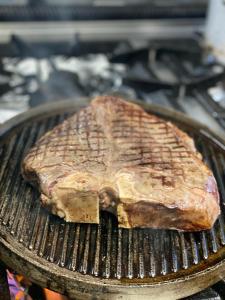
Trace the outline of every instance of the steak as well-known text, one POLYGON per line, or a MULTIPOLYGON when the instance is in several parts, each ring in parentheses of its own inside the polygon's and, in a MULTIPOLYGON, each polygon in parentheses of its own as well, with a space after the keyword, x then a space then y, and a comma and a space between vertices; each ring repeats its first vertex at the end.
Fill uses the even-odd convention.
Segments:
POLYGON ((154 115, 147 113, 137 105, 119 98, 110 96, 102 96, 94 99, 90 105, 76 113, 57 126, 40 138, 24 159, 22 166, 23 177, 40 188, 42 204, 50 209, 52 213, 70 222, 87 223, 99 223, 99 210, 105 210, 117 215, 119 227, 128 228, 139 227, 163 228, 190 231, 202 230, 211 228, 220 212, 218 191, 216 182, 211 171, 202 161, 201 156, 196 150, 192 139, 174 125, 154 115))

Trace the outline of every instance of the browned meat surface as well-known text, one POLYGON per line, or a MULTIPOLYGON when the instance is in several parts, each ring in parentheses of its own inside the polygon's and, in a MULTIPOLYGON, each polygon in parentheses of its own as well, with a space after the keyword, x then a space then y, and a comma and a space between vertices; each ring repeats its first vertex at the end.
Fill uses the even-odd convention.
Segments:
POLYGON ((107 210, 117 215, 119 226, 127 228, 138 227, 166 228, 192 231, 206 229, 212 226, 220 212, 217 185, 212 173, 202 161, 200 154, 196 152, 193 141, 187 134, 181 131, 174 125, 146 112, 138 106, 117 97, 103 96, 93 100, 90 105, 78 112, 44 135, 29 152, 23 162, 23 174, 26 179, 39 186, 43 205, 49 207, 52 213, 56 214, 68 221, 76 222, 99 223, 99 209, 107 210))

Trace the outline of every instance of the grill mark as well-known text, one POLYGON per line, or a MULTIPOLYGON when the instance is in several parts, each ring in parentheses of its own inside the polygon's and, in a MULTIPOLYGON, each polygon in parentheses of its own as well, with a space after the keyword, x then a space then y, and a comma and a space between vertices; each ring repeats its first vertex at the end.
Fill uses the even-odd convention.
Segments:
POLYGON ((79 122, 80 124, 79 120, 80 116, 80 112, 77 112, 76 117, 76 124, 75 122, 76 126, 76 131, 78 135, 79 133, 79 122))
MULTIPOLYGON (((99 130, 96 131, 95 134, 96 132, 97 142, 97 148, 98 154, 96 155, 100 155, 100 150, 101 152, 100 145, 100 138, 107 138, 103 135, 105 134, 101 131, 100 131, 99 127, 98 125, 97 127, 99 130), (101 136, 100 134, 101 133, 101 136)), ((105 150, 107 149, 105 148, 104 148, 105 150)), ((95 121, 96 123, 96 120, 95 121)))
MULTIPOLYGON (((140 160, 142 164, 143 161, 143 134, 144 133, 140 132, 140 160)), ((139 113, 139 119, 138 123, 139 121, 139 125, 141 128, 142 122, 142 115, 143 114, 139 113)))
MULTIPOLYGON (((163 155, 168 154, 171 159, 176 158, 186 158, 184 157, 190 158, 190 156, 185 152, 176 152, 166 151, 166 150, 159 153, 160 152, 144 151, 139 149, 139 152, 132 153, 128 152, 124 153, 122 153, 119 155, 123 157, 132 156, 140 156, 141 154, 146 155, 143 158, 151 158, 154 153, 154 157, 158 156, 159 158, 163 159, 163 155), (147 154, 151 155, 148 157, 147 154)), ((129 152, 129 149, 128 150, 129 152)))
MULTIPOLYGON (((145 158, 145 162, 144 159, 141 163, 141 158, 132 158, 134 159, 129 158, 129 160, 125 159, 122 157, 123 158, 119 158, 117 161, 121 162, 128 163, 136 162, 141 164, 145 163, 144 164, 159 165, 171 165, 173 163, 177 163, 181 161, 176 159, 180 159, 179 157, 175 157, 169 161, 163 161, 163 159, 159 158, 158 160, 154 159, 154 160, 149 158, 149 162, 148 160, 147 162, 148 158, 145 158)), ((188 164, 192 164, 192 160, 190 159, 189 161, 188 159, 186 160, 182 159, 182 163, 183 165, 188 164)))
POLYGON ((87 114, 85 114, 85 122, 86 136, 87 144, 89 149, 92 149, 89 138, 90 136, 90 132, 89 131, 90 125, 89 127, 88 121, 87 114))
POLYGON ((164 128, 166 127, 161 127, 147 126, 142 124, 142 119, 141 114, 138 120, 135 124, 130 121, 128 122, 130 123, 116 123, 112 130, 113 133, 119 133, 122 131, 123 131, 127 133, 131 133, 133 132, 138 134, 138 133, 142 132, 143 134, 160 135, 164 136, 173 137, 175 138, 173 131, 168 131, 164 128), (141 125, 140 123, 141 121, 141 125))
MULTIPOLYGON (((67 150, 71 150, 73 149, 68 149, 67 145, 68 145, 70 138, 70 126, 71 126, 69 122, 69 131, 67 133, 65 146, 63 146, 64 157, 65 159, 67 150)), ((57 148, 59 147, 55 148, 55 154, 56 154, 59 148, 57 148)))
MULTIPOLYGON (((148 149, 147 153, 148 152, 151 153, 160 152, 165 153, 163 152, 168 152, 170 148, 169 147, 163 146, 160 144, 155 144, 155 147, 151 148, 148 147, 150 146, 144 146, 143 147, 144 149, 148 149)), ((136 146, 136 144, 132 146, 129 147, 130 150, 140 150, 138 144, 138 142, 136 146)), ((187 150, 182 146, 180 147, 185 150, 183 150, 183 151, 191 154, 192 152, 187 150)), ((147 145, 149 145, 149 143, 147 143, 147 145)), ((146 143, 144 143, 144 145, 146 144, 146 143)), ((176 152, 176 150, 173 151, 176 152)))
MULTIPOLYGON (((140 110, 139 109, 137 110, 133 110, 132 115, 133 113, 133 121, 136 117, 138 120, 140 112, 142 113, 142 118, 143 120, 147 120, 147 123, 156 124, 162 124, 162 122, 165 122, 166 124, 166 121, 162 121, 157 118, 156 116, 144 113, 140 110), (151 116, 151 119, 149 119, 149 116, 151 116)), ((122 111, 118 110, 116 116, 117 114, 117 119, 113 121, 116 122, 118 118, 118 120, 122 120, 127 118, 127 120, 130 120, 130 116, 131 112, 130 109, 126 110, 126 116, 124 116, 124 110, 122 111)))
MULTIPOLYGON (((62 156, 64 155, 66 159, 66 157, 70 158, 70 155, 66 154, 65 151, 61 150, 61 146, 63 145, 59 145, 57 148, 58 153, 59 151, 59 157, 65 158, 62 156)), ((143 116, 139 110, 138 117, 139 115, 139 124, 142 128, 142 118, 143 116)), ((84 126, 88 128, 87 119, 87 114, 83 113, 84 116, 82 118, 83 121, 87 123, 85 123, 86 125, 84 126)), ((99 141, 99 130, 97 131, 98 135, 96 136, 97 140, 97 148, 99 151, 99 145, 98 147, 99 141)), ((167 126, 163 125, 163 128, 161 125, 163 124, 160 124, 160 125, 163 130, 164 131, 168 129, 167 126)), ((57 150, 54 146, 48 150, 49 152, 57 150)), ((93 159, 99 160, 99 154, 95 155, 97 156, 93 156, 93 159)), ((82 150, 87 152, 90 150, 86 149, 79 149, 76 151, 82 151, 82 150)), ((68 149, 67 153, 68 152, 73 153, 73 149, 68 149)), ((141 147, 141 151, 140 152, 142 157, 143 153, 142 151, 143 147, 141 147)), ((68 144, 63 144, 64 147, 69 146, 68 144)), ((143 138, 142 137, 138 137, 142 140, 140 141, 143 141, 143 138)), ((131 132, 132 131, 132 127, 130 127, 131 132)), ((133 114, 133 110, 131 114, 132 116, 133 114)), ((78 116, 78 120, 80 115, 80 113, 78 116)), ((68 140, 68 136, 67 134, 67 138, 68 140)), ((105 149, 102 151, 106 151, 105 149)), ((158 124, 157 121, 156 123, 158 124)), ((73 147, 72 145, 71 147, 73 147)))
MULTIPOLYGON (((151 137, 147 136, 146 138, 146 136, 142 136, 142 137, 144 140, 143 144, 146 145, 151 145, 153 147, 159 147, 161 146, 162 148, 162 144, 160 142, 156 141, 154 141, 151 137)), ((136 140, 132 141, 129 140, 131 139, 125 140, 127 139, 119 140, 121 141, 116 141, 118 145, 119 144, 123 145, 123 144, 128 146, 129 145, 135 146, 139 144, 138 143, 136 140)), ((177 146, 177 141, 176 144, 177 146)), ((194 152, 189 152, 192 153, 194 152)), ((173 143, 175 143, 174 141, 173 143)))
MULTIPOLYGON (((40 135, 45 131, 49 130, 50 129, 56 124, 57 116, 55 117, 49 118, 46 123, 46 124, 41 123, 41 128, 36 139, 37 140, 40 135)), ((46 143, 44 150, 42 154, 42 158, 43 157, 46 155, 46 151, 48 143, 47 145, 46 143)), ((36 149, 36 153, 38 153, 38 146, 36 149)), ((33 159, 34 162, 35 155, 32 157, 33 159)))
MULTIPOLYGON (((70 149, 68 148, 66 151, 64 149, 60 149, 58 145, 58 148, 53 146, 49 146, 47 150, 50 152, 54 152, 59 151, 63 153, 68 152, 89 152, 91 151, 88 149, 80 149, 82 148, 70 149)), ((44 151, 40 151, 34 154, 33 153, 32 151, 31 154, 30 156, 29 154, 29 158, 33 158, 33 156, 36 157, 36 155, 40 155, 44 153, 44 151)), ((107 151, 109 149, 101 148, 99 149, 94 149, 90 152, 107 151)), ((60 148, 62 146, 62 147, 67 145, 61 145, 60 144, 60 148)), ((71 145, 68 145, 69 148, 71 145)))
POLYGON ((155 128, 149 127, 147 131, 146 128, 146 126, 141 126, 139 122, 134 126, 133 127, 130 123, 129 126, 125 124, 122 126, 115 126, 112 132, 113 134, 117 134, 122 132, 130 135, 133 134, 138 134, 142 133, 146 135, 153 135, 167 137, 175 138, 172 132, 168 132, 168 134, 166 130, 160 130, 155 128))

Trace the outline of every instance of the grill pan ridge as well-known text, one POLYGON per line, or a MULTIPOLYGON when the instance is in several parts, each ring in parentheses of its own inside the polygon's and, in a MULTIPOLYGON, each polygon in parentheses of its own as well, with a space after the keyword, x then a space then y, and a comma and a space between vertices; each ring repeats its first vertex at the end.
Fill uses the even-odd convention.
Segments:
POLYGON ((225 187, 224 183, 225 159, 225 143, 218 137, 205 127, 181 114, 155 106, 140 104, 148 111, 154 113, 175 123, 194 138, 196 146, 203 156, 204 160, 212 170, 217 181, 221 200, 221 215, 211 230, 194 233, 189 233, 166 230, 140 229, 118 229, 116 218, 106 212, 101 212, 101 220, 100 225, 67 223, 57 217, 50 214, 40 206, 39 193, 23 180, 20 171, 21 162, 25 154, 40 136, 45 132, 61 122, 73 111, 79 110, 87 102, 66 102, 42 106, 8 122, 0 128, 0 258, 10 266, 23 273, 29 274, 32 279, 39 284, 81 300, 85 293, 88 299, 104 299, 104 293, 108 293, 108 299, 135 299, 137 295, 149 299, 160 290, 162 298, 187 296, 219 280, 221 270, 225 270, 225 237, 224 216, 225 187), (194 279, 198 277, 198 284, 194 279))

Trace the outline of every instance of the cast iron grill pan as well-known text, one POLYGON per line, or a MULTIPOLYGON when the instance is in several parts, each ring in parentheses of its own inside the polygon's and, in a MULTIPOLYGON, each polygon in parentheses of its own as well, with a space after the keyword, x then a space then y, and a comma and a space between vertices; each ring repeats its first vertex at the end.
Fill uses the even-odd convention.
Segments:
MULTIPOLYGON (((140 229, 118 229, 116 217, 106 212, 101 212, 101 221, 99 225, 87 224, 66 223, 61 219, 48 213, 40 204, 39 193, 27 183, 23 179, 21 175, 21 162, 25 154, 41 135, 61 122, 73 112, 79 110, 82 105, 74 102, 66 102, 50 105, 36 109, 8 122, 0 130, 0 258, 23 272, 28 268, 32 279, 38 283, 72 296, 76 295, 76 288, 69 292, 69 287, 79 281, 83 282, 84 287, 81 293, 90 293, 87 280, 98 287, 92 291, 92 295, 111 291, 106 289, 108 284, 129 290, 129 288, 143 286, 143 288, 171 283, 177 280, 188 282, 189 277, 208 272, 219 264, 223 264, 225 253, 224 209, 225 192, 224 181, 225 159, 225 144, 208 130, 195 122, 191 122, 183 115, 153 106, 145 106, 145 109, 171 121, 187 132, 194 138, 196 146, 203 156, 204 160, 212 170, 217 181, 221 199, 221 215, 211 230, 194 233, 189 233, 166 230, 140 229), (43 278, 37 278, 36 269, 41 272, 43 278), (70 276, 65 284, 64 276, 70 276)), ((177 292, 182 296, 190 294, 210 284, 211 280, 217 281, 218 275, 210 278, 203 286, 177 292)))

